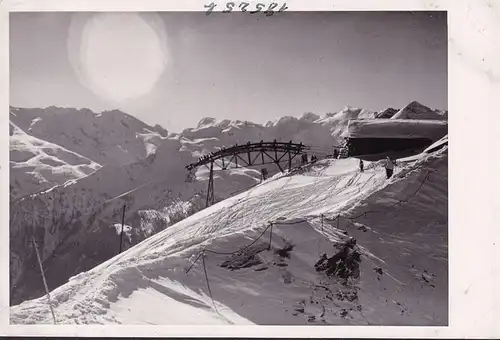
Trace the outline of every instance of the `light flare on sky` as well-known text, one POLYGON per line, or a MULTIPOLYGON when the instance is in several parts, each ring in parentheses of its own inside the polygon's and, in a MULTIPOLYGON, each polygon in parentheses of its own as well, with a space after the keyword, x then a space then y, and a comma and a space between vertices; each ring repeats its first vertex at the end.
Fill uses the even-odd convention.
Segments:
POLYGON ((169 56, 164 27, 160 17, 152 13, 143 14, 133 13, 90 13, 86 15, 78 15, 73 17, 68 38, 68 50, 70 61, 83 84, 97 95, 109 101, 117 103, 137 99, 150 93, 166 68, 169 56), (147 21, 142 17, 147 16, 147 21))

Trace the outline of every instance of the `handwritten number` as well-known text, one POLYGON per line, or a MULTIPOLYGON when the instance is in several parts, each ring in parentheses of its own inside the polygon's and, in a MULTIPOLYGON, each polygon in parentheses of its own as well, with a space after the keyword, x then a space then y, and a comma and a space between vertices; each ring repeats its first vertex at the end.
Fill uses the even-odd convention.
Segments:
POLYGON ((263 10, 261 9, 263 9, 265 5, 261 3, 257 3, 256 8, 258 9, 255 11, 249 12, 252 14, 258 13, 259 12, 263 10))
MULTIPOLYGON (((272 2, 267 9, 263 12, 267 16, 272 16, 276 11, 275 10, 279 4, 275 2, 272 2)), ((203 5, 206 10, 206 15, 210 15, 218 5, 212 1, 211 3, 203 5)), ((226 9, 222 10, 222 13, 228 13, 232 12, 236 4, 236 3, 231 1, 226 3, 226 9)), ((256 3, 256 11, 249 11, 249 13, 254 14, 263 11, 266 5, 262 3, 256 3)), ((238 7, 241 9, 241 12, 248 12, 247 7, 251 4, 248 2, 241 2, 238 7)), ((283 3, 281 7, 277 12, 283 12, 288 9, 287 4, 283 3)))
POLYGON ((278 4, 273 2, 273 3, 270 4, 268 9, 264 12, 266 16, 272 16, 274 13, 274 7, 275 9, 278 5, 278 4))
POLYGON ((280 8, 278 12, 283 12, 289 8, 286 6, 286 3, 284 3, 281 8, 280 8))
POLYGON ((235 3, 233 2, 229 2, 225 4, 227 9, 222 11, 224 13, 228 13, 232 11, 235 5, 235 3))
POLYGON ((217 5, 213 2, 207 5, 204 5, 205 8, 208 8, 207 12, 206 10, 206 15, 209 15, 214 9, 217 5))
POLYGON ((246 9, 250 4, 246 2, 241 2, 243 3, 240 3, 239 7, 241 8, 241 12, 245 12, 247 11, 246 9))

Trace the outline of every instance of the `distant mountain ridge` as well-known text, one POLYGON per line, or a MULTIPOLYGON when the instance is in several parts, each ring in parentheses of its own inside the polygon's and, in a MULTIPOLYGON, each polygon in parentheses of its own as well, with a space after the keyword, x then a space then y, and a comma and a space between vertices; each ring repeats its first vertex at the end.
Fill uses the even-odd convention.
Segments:
POLYGON ((21 129, 33 136, 64 147, 90 159, 102 165, 113 164, 127 164, 144 158, 154 149, 156 141, 167 136, 168 132, 159 126, 152 127, 132 116, 117 110, 95 113, 87 109, 80 110, 68 108, 50 107, 43 109, 27 109, 10 107, 10 120, 21 129))

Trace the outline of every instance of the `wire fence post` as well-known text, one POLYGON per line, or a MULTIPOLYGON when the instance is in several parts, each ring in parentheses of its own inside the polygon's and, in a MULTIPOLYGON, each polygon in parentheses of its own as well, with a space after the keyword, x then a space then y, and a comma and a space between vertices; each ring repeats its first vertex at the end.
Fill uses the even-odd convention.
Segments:
POLYGON ((218 310, 215 302, 213 298, 213 295, 210 286, 208 275, 206 267, 205 259, 206 255, 206 251, 204 249, 201 256, 202 260, 203 268, 205 276, 208 292, 212 302, 215 310, 217 314, 221 315, 218 310))
POLYGON ((124 225, 125 213, 126 205, 124 204, 123 206, 122 221, 120 237, 120 241, 119 252, 120 254, 122 251, 122 241, 123 237, 124 225))
POLYGON ((49 305, 53 319, 54 324, 56 324, 56 320, 54 312, 52 305, 49 291, 45 276, 41 259, 36 243, 35 239, 36 238, 32 237, 32 242, 35 249, 36 254, 41 273, 48 300, 49 305))
POLYGON ((274 223, 270 222, 270 234, 269 245, 268 250, 271 250, 272 237, 273 231, 272 232, 273 224, 274 223))

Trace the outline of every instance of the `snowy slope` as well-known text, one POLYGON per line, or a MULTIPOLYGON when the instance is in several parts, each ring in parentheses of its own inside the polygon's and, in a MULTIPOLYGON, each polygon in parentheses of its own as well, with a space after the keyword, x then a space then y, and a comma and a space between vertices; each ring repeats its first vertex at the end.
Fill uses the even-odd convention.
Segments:
MULTIPOLYGON (((90 175, 40 193, 26 197, 11 205, 10 211, 11 261, 11 297, 14 302, 41 295, 44 286, 37 280, 32 280, 36 276, 35 257, 30 241, 35 236, 42 252, 42 257, 46 262, 47 274, 53 284, 63 284, 71 276, 83 270, 87 270, 115 255, 118 250, 118 236, 113 226, 121 222, 122 208, 126 203, 126 223, 132 226, 131 233, 124 242, 125 249, 130 245, 135 244, 181 219, 203 208, 205 204, 203 193, 207 185, 207 169, 200 169, 196 175, 198 180, 190 183, 184 181, 186 174, 185 165, 195 160, 189 150, 179 151, 182 145, 178 139, 166 138, 153 155, 141 161, 122 166, 105 166, 90 175)), ((237 169, 229 171, 217 173, 214 180, 216 188, 216 198, 221 199, 228 197, 238 190, 243 190, 257 183, 260 173, 256 170, 237 169)))
MULTIPOLYGON (((447 145, 435 152, 422 154, 410 160, 400 160, 393 179, 387 181, 378 163, 367 163, 365 173, 357 172, 357 161, 353 159, 322 161, 292 176, 277 176, 249 190, 197 213, 181 221, 89 271, 75 277, 51 293, 58 322, 74 324, 114 323, 135 324, 277 324, 447 325, 447 145), (357 238, 356 250, 360 252, 359 276, 343 282, 315 270, 314 266, 322 254, 333 255, 337 245, 351 237, 357 238), (207 249, 205 257, 198 257, 203 249, 207 249), (244 249, 236 255, 228 255, 238 249, 244 249), (285 250, 289 244, 294 245, 290 251, 285 250)), ((11 308, 11 323, 52 323, 46 297, 42 297, 11 308)))
POLYGON ((63 183, 69 180, 74 180, 85 176, 93 172, 102 166, 85 157, 56 145, 29 135, 11 123, 10 130, 10 199, 15 200, 25 195, 50 188, 63 183))

